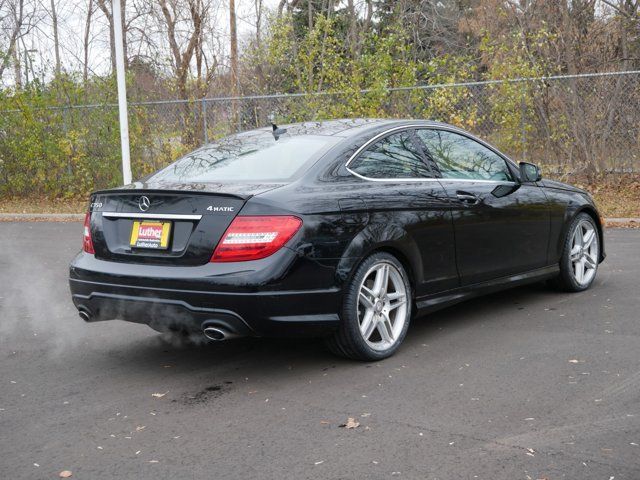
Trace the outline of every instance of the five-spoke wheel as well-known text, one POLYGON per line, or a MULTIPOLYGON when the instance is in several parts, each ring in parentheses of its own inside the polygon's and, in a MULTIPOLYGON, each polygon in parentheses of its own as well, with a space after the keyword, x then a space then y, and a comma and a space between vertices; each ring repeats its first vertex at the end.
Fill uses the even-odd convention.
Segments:
POLYGON ((380 262, 370 268, 365 275, 360 287, 358 307, 358 315, 360 331, 363 339, 370 347, 376 350, 385 350, 393 346, 403 329, 406 318, 408 300, 407 293, 401 273, 392 263, 380 262))
POLYGON ((595 278, 600 260, 600 242, 599 231, 593 217, 585 213, 579 213, 571 224, 567 234, 560 263, 560 275, 553 281, 555 285, 565 291, 581 291, 589 288, 595 278))
POLYGON ((572 236, 570 255, 570 260, 572 264, 574 278, 579 285, 586 285, 590 284, 597 270, 599 251, 598 234, 592 222, 583 219, 577 224, 572 236))
POLYGON ((377 360, 388 357, 396 351, 406 334, 410 318, 412 301, 410 284, 405 269, 398 259, 386 252, 379 252, 367 257, 356 270, 346 290, 342 312, 342 322, 337 332, 326 341, 332 351, 343 356, 363 360, 377 360))

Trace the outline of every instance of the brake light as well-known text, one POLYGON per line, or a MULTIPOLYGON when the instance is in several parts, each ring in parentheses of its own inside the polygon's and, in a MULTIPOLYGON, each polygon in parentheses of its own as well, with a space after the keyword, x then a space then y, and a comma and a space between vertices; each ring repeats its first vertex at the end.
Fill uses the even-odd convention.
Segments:
POLYGON ((90 224, 91 220, 91 213, 87 212, 85 216, 84 224, 83 237, 83 251, 87 253, 94 254, 95 253, 91 236, 90 224))
POLYGON ((238 216, 232 221, 212 255, 211 262, 230 262, 254 260, 260 259, 270 256, 284 246, 302 226, 302 220, 294 216, 238 216))

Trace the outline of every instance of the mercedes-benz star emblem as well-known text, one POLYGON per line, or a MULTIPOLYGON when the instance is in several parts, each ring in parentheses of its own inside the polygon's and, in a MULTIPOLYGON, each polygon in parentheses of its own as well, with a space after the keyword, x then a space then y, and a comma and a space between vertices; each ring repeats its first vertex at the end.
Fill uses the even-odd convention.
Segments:
POLYGON ((148 210, 151 204, 150 199, 146 196, 141 196, 139 200, 139 206, 140 210, 144 212, 148 210))

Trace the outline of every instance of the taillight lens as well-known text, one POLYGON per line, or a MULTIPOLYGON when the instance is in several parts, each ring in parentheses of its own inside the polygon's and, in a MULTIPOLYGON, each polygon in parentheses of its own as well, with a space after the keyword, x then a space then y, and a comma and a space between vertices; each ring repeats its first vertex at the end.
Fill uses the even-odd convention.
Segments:
POLYGON ((211 259, 212 262, 231 262, 255 260, 270 256, 284 246, 286 242, 292 238, 302 225, 302 220, 294 216, 237 216, 226 231, 214 252, 211 259))
POLYGON ((91 254, 95 254, 95 253, 91 236, 90 221, 91 223, 91 213, 87 212, 85 216, 84 224, 83 237, 83 251, 91 254))

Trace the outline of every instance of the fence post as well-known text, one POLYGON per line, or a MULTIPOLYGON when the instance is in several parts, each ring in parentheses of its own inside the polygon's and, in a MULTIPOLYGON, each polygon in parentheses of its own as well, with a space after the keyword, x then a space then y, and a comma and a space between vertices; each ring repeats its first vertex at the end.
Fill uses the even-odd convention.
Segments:
POLYGON ((203 120, 203 135, 204 143, 207 144, 208 142, 208 133, 207 112, 207 106, 206 99, 204 96, 201 100, 201 109, 203 120))
POLYGON ((526 85, 526 81, 524 80, 522 81, 521 98, 521 137, 522 153, 522 157, 523 161, 527 161, 526 131, 526 98, 525 98, 527 91, 526 85))

